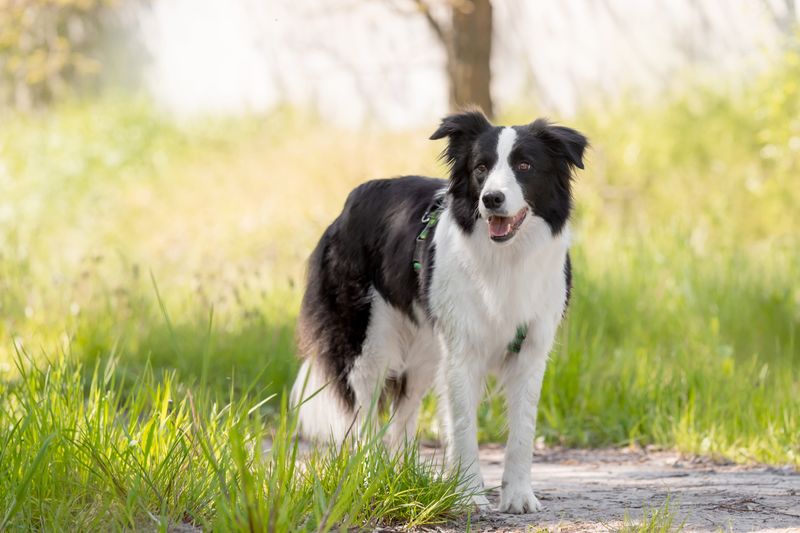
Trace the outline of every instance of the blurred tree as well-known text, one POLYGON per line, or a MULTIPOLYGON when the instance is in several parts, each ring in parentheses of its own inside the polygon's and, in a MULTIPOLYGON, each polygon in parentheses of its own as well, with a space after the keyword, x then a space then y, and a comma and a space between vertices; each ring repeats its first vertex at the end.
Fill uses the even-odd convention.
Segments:
POLYGON ((792 38, 797 38, 796 30, 798 23, 797 0, 762 0, 767 11, 776 25, 783 33, 792 38))
POLYGON ((104 14, 118 7, 118 0, 0 0, 0 101, 25 109, 47 103, 62 95, 71 87, 94 76, 100 70, 100 64, 91 54, 92 47, 100 32, 100 28, 104 14))
POLYGON ((449 12, 449 24, 442 23, 432 12, 434 0, 414 0, 418 10, 423 14, 432 30, 444 48, 446 55, 446 69, 449 86, 449 100, 451 108, 456 109, 476 104, 489 116, 494 115, 490 88, 491 84, 492 12, 491 0, 444 0, 449 12))

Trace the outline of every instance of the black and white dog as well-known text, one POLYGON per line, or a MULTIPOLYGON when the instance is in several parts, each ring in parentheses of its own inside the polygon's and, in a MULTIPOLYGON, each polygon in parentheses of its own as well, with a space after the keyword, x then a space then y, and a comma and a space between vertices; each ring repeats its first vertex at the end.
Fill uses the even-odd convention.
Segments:
MULTIPOLYGON (((394 446, 414 437, 420 401, 435 381, 450 462, 461 465, 471 489, 483 487, 478 461, 477 410, 487 373, 495 371, 507 395, 508 438, 499 510, 517 514, 541 509, 530 483, 537 405, 547 358, 569 298, 571 282, 569 218, 572 206, 571 183, 573 167, 582 168, 586 138, 577 131, 538 120, 526 126, 495 127, 479 112, 467 112, 446 117, 430 139, 449 138, 444 155, 451 168, 449 181, 412 176, 366 182, 351 192, 339 217, 327 228, 310 258, 307 285, 298 322, 299 351, 304 360, 292 393, 294 406, 317 392, 300 407, 299 422, 303 436, 320 439, 341 438, 370 411, 376 392, 393 404, 389 440, 394 446)), ((486 508, 490 502, 481 494, 474 503, 486 508)))

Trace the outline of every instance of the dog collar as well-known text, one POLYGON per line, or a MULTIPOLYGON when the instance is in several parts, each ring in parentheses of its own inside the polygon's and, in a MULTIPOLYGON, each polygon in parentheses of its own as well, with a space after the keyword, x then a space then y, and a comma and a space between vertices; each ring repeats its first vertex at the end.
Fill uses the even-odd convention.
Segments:
MULTIPOLYGON (((436 193, 431 204, 422 217, 421 221, 424 225, 422 229, 416 238, 416 243, 412 264, 413 270, 419 274, 423 267, 423 259, 425 248, 425 244, 439 220, 445 207, 445 191, 443 190, 436 193)), ((528 324, 522 324, 517 327, 515 336, 511 342, 506 346, 509 353, 518 354, 521 350, 522 345, 528 334, 528 324)))

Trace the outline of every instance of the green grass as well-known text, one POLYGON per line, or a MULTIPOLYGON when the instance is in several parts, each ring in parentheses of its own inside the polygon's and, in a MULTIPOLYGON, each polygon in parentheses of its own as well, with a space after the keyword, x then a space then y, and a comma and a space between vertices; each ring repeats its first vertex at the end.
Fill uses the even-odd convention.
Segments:
POLYGON ((465 496, 458 491, 458 474, 442 474, 432 463, 420 459, 413 447, 393 457, 380 445, 381 433, 345 447, 315 450, 305 457, 298 451, 294 418, 284 405, 279 417, 265 418, 261 405, 271 397, 264 391, 252 389, 240 399, 219 404, 200 387, 185 387, 170 373, 157 380, 149 367, 130 385, 123 387, 116 379, 116 358, 111 358, 105 367, 96 366, 85 388, 80 366, 61 359, 42 370, 21 356, 15 360, 20 377, 2 385, 0 455, 4 467, 0 473, 0 530, 162 530, 181 525, 224 531, 326 531, 382 524, 414 525, 441 522, 465 510, 465 496))
POLYGON ((621 533, 678 533, 684 529, 685 521, 676 524, 676 518, 671 506, 671 498, 669 496, 661 506, 655 508, 649 507, 645 507, 642 512, 642 516, 640 520, 633 519, 627 511, 625 513, 622 527, 617 530, 621 533))
MULTIPOLYGON (((338 131, 290 110, 250 119, 177 121, 144 101, 117 95, 93 103, 72 102, 37 115, 1 114, 0 140, 0 442, 11 468, 2 471, 2 510, 11 527, 132 528, 191 520, 220 529, 239 527, 251 520, 299 520, 300 513, 319 526, 349 457, 320 456, 314 464, 321 470, 313 483, 252 443, 291 424, 279 402, 296 372, 293 336, 306 256, 353 186, 369 178, 405 173, 444 174, 435 157, 442 146, 426 140, 428 132, 338 131), (288 496, 275 493, 270 483, 278 476, 297 476, 288 496), (140 447, 152 435, 148 453, 140 447), (19 365, 17 352, 31 360, 19 365)), ((800 466, 800 208, 800 122, 800 58, 792 52, 767 73, 737 91, 692 86, 655 104, 626 103, 584 112, 569 123, 587 133, 594 145, 575 184, 574 294, 546 376, 540 408, 539 433, 547 443, 580 446, 651 444, 740 461, 800 466)), ((442 516, 451 501, 435 491, 414 495, 414 476, 433 476, 414 469, 396 490, 377 492, 368 503, 345 494, 330 525, 416 520, 415 501, 440 502, 430 516, 442 516)), ((481 440, 498 442, 506 435, 500 395, 493 390, 480 411, 481 440)), ((360 463, 379 479, 387 461, 371 446, 360 463)), ((428 399, 421 419, 424 432, 433 434, 433 400, 428 399)), ((508 123, 531 120, 535 109, 503 117, 508 123)))

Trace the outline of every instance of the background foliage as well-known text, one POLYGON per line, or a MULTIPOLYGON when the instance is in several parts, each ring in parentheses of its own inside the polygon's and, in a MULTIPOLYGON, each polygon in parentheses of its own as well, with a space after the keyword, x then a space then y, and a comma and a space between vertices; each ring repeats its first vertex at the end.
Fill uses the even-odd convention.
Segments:
MULTIPOLYGON (((371 178, 404 173, 445 174, 436 157, 442 146, 426 140, 430 132, 340 131, 292 108, 240 119, 179 119, 166 115, 146 99, 109 93, 96 100, 65 99, 38 113, 3 110, 0 132, 0 459, 13 466, 0 473, 0 527, 84 528, 110 523, 122 529, 185 522, 240 530, 278 516, 289 527, 317 528, 333 504, 328 483, 354 468, 346 456, 320 456, 318 477, 311 481, 258 449, 267 438, 288 447, 287 416, 280 416, 280 399, 296 371, 293 336, 306 256, 353 186, 371 178), (290 496, 262 491, 289 477, 297 481, 290 496)), ((593 140, 586 171, 577 176, 574 230, 575 294, 546 375, 538 431, 546 443, 575 446, 652 445, 742 462, 800 465, 800 208, 800 54, 790 50, 763 74, 737 90, 694 83, 651 104, 622 103, 584 110, 570 122, 593 140)), ((458 506, 451 480, 411 469, 405 473, 424 493, 381 493, 385 517, 434 522, 458 506)), ((500 397, 492 390, 480 413, 482 441, 500 441, 506 432, 500 397)), ((355 497, 362 488, 352 485, 336 511, 342 524, 371 522, 374 502, 355 497)), ((533 108, 508 111, 499 121, 525 124, 538 114, 533 108)), ((388 479, 385 459, 360 464, 375 479, 388 479)), ((422 417, 425 438, 436 437, 431 398, 422 417)), ((72 59, 42 66, 56 76, 70 76, 72 59)), ((92 17, 103 7, 94 2, 63 3, 92 17)))
POLYGON ((126 1, 114 0, 1 0, 0 5, 0 102, 13 105, 19 109, 37 107, 69 94, 79 87, 85 87, 101 70, 99 45, 110 30, 111 16, 124 5, 126 1), (103 20, 107 23, 103 30, 103 20))

